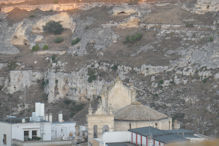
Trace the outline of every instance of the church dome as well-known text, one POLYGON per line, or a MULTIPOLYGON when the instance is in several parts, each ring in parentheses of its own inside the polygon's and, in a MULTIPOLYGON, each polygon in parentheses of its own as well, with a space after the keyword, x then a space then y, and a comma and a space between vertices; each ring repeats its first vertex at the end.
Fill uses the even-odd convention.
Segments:
POLYGON ((163 119, 167 119, 168 117, 168 116, 153 109, 138 102, 135 102, 131 104, 122 108, 115 113, 115 120, 126 121, 154 121, 163 119))

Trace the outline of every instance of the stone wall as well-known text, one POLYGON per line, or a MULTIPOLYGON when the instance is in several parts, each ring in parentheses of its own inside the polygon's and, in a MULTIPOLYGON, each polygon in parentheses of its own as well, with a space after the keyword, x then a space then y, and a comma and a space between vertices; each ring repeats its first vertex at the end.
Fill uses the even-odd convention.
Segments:
POLYGON ((150 126, 160 129, 164 130, 168 130, 172 129, 172 118, 167 118, 169 119, 165 119, 157 121, 117 121, 116 119, 115 124, 115 131, 126 131, 131 128, 135 128, 144 127, 150 126))
POLYGON ((96 124, 97 128, 97 136, 98 138, 102 136, 103 132, 103 127, 107 125, 109 129, 109 131, 114 131, 114 116, 112 115, 89 115, 87 116, 88 124, 88 140, 91 141, 94 137, 93 138, 94 134, 94 127, 96 124))
MULTIPOLYGON (((106 101, 105 106, 110 106, 108 107, 113 109, 110 109, 114 112, 126 106, 131 104, 131 103, 134 99, 132 98, 135 98, 133 94, 134 91, 131 90, 125 86, 124 86, 122 82, 118 80, 112 88, 107 91, 106 95, 103 95, 103 101, 106 101)), ((104 107, 104 104, 103 105, 104 107)))

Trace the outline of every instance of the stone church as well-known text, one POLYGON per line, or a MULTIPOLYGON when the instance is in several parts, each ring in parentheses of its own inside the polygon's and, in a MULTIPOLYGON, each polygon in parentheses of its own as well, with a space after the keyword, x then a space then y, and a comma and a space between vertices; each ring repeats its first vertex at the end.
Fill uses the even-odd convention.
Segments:
POLYGON ((113 86, 105 87, 99 100, 97 108, 95 109, 90 105, 88 109, 87 121, 88 127, 88 142, 92 143, 92 139, 101 137, 104 132, 109 131, 126 131, 132 128, 137 128, 147 126, 152 126, 160 129, 167 130, 172 129, 172 118, 168 117, 168 116, 140 103, 135 100, 136 92, 133 86, 128 87, 123 84, 121 80, 117 79, 113 86))

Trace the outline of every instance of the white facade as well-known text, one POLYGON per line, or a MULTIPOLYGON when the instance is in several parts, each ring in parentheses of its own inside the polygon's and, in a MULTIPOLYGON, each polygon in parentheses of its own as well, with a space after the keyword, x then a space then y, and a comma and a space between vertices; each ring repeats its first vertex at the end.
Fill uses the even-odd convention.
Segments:
MULTIPOLYGON (((59 122, 55 123, 52 123, 52 114, 50 113, 51 114, 45 116, 45 107, 44 103, 40 103, 39 102, 35 103, 35 112, 32 112, 32 117, 30 117, 30 122, 26 122, 24 118, 23 120, 18 123, 14 123, 0 122, 0 146, 11 146, 11 141, 13 140, 22 141, 20 142, 27 141, 32 142, 38 140, 46 141, 57 140, 72 140, 75 136, 75 129, 76 123, 74 122, 63 122, 63 117, 62 113, 59 113, 58 116, 59 122)), ((13 120, 20 120, 15 118, 17 117, 9 117, 13 120)))
POLYGON ((42 138, 40 139, 44 141, 59 140, 72 140, 75 136, 75 128, 76 124, 75 122, 61 123, 41 122, 18 123, 14 123, 10 124, 11 123, 0 122, 0 146, 11 146, 11 143, 12 139, 22 141, 31 140, 35 138, 42 138), (5 141, 3 140, 6 139, 5 141))
POLYGON ((115 143, 126 142, 130 142, 131 140, 131 132, 127 131, 117 131, 115 132, 106 132, 103 134, 102 141, 105 143, 115 143))
POLYGON ((43 139, 41 140, 47 141, 51 140, 51 123, 47 122, 32 123, 32 122, 30 123, 22 123, 12 124, 12 138, 15 139, 23 141, 29 139, 27 138, 32 139, 33 139, 34 136, 32 135, 36 130, 36 133, 37 137, 41 137, 43 139), (25 137, 25 132, 29 134, 25 137))
POLYGON ((11 146, 11 134, 12 136, 11 132, 12 134, 11 128, 11 124, 6 123, 2 122, 0 122, 0 146, 11 146))
POLYGON ((134 133, 127 131, 117 131, 115 132, 105 132, 102 137, 101 139, 97 139, 95 140, 99 142, 99 146, 103 146, 107 144, 108 143, 132 143, 137 145, 150 146, 164 146, 164 143, 162 143, 158 141, 154 140, 144 136, 138 135, 137 135, 134 133))
POLYGON ((66 140, 73 139, 75 137, 75 133, 76 129, 75 130, 76 123, 52 123, 52 139, 66 140))

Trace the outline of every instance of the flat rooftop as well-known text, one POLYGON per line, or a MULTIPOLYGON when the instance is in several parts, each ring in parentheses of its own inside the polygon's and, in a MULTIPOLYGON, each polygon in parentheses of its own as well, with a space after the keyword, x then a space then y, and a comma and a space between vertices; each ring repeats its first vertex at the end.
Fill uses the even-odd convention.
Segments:
POLYGON ((107 146, 135 146, 135 144, 127 143, 124 142, 120 143, 106 143, 107 146))

